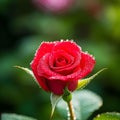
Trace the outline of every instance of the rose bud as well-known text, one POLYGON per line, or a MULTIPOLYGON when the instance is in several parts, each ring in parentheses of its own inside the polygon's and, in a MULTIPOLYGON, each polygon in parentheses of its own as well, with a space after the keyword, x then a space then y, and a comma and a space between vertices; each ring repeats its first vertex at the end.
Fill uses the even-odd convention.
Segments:
POLYGON ((61 95, 63 94, 65 89, 67 88, 68 90, 72 92, 73 91, 77 88, 78 82, 78 80, 80 80, 90 73, 93 69, 95 64, 95 59, 89 54, 82 51, 80 46, 78 46, 75 42, 71 41, 57 41, 53 42, 42 42, 38 49, 32 62, 31 63, 31 67, 35 77, 37 81, 41 87, 43 89, 46 91, 51 92, 57 95, 61 95))
POLYGON ((48 11, 54 12, 57 13, 66 11, 71 8, 73 1, 74 0, 33 0, 33 2, 34 2, 36 6, 43 8, 43 10, 48 11))

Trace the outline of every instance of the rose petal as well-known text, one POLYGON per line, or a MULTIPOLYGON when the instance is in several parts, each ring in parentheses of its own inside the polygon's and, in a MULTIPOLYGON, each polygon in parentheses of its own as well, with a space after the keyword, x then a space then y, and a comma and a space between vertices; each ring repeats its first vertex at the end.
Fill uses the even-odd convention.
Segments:
POLYGON ((54 51, 50 57, 52 58, 53 56, 53 66, 51 67, 54 67, 58 69, 63 67, 67 67, 65 66, 68 65, 70 62, 71 64, 71 58, 70 54, 68 58, 68 54, 65 52, 60 50, 60 51, 55 52, 54 51))
POLYGON ((54 44, 55 43, 49 42, 42 42, 35 54, 35 56, 32 62, 31 63, 31 68, 35 63, 38 64, 40 58, 46 54, 47 53, 51 52, 53 48, 54 44))
POLYGON ((37 67, 37 72, 39 76, 43 76, 47 78, 51 77, 52 76, 58 76, 61 74, 56 73, 50 69, 48 62, 50 53, 48 53, 44 55, 39 61, 39 63, 37 67))
POLYGON ((66 79, 72 79, 77 80, 83 78, 89 74, 93 69, 95 64, 95 59, 90 55, 86 53, 82 52, 81 53, 81 57, 80 66, 76 69, 78 70, 73 71, 73 74, 69 75, 66 76, 66 79))
POLYGON ((95 59, 90 55, 86 53, 82 52, 81 54, 81 58, 80 65, 77 69, 78 70, 73 71, 72 74, 65 76, 52 76, 48 79, 56 79, 54 78, 59 79, 66 81, 69 80, 67 81, 72 80, 77 80, 82 78, 86 76, 93 70, 95 63, 95 59))
POLYGON ((38 83, 40 84, 41 88, 47 91, 50 91, 49 86, 47 84, 47 79, 43 77, 39 77, 38 83))
POLYGON ((45 78, 38 76, 37 71, 36 73, 36 69, 33 68, 32 70, 36 78, 36 79, 40 85, 41 87, 42 88, 47 91, 49 91, 49 89, 46 83, 47 83, 45 78))
POLYGON ((39 47, 39 48, 36 52, 35 56, 32 62, 31 63, 31 67, 33 72, 35 76, 38 81, 39 84, 40 82, 40 86, 46 90, 49 90, 45 83, 43 79, 41 79, 41 78, 37 73, 37 68, 40 58, 45 54, 52 51, 52 49, 54 45, 54 43, 50 42, 43 42, 39 47))
POLYGON ((74 91, 76 89, 78 82, 78 80, 70 80, 68 86, 68 90, 70 91, 74 91))
POLYGON ((81 71, 80 75, 81 77, 82 78, 88 75, 93 69, 96 62, 94 58, 94 57, 87 53, 83 52, 81 54, 81 59, 82 57, 80 65, 81 71))
POLYGON ((67 75, 72 73, 77 66, 79 66, 81 57, 80 53, 76 52, 76 56, 72 56, 64 51, 60 50, 61 51, 54 52, 54 54, 51 54, 49 57, 49 65, 52 70, 63 75, 67 75), (58 67, 54 66, 54 63, 56 56, 57 58, 56 53, 57 55, 60 54, 66 57, 66 60, 67 58, 69 62, 67 62, 69 63, 63 66, 58 67))
POLYGON ((73 65, 74 59, 74 57, 62 50, 58 50, 60 51, 54 51, 50 54, 49 59, 49 64, 50 68, 54 70, 58 70, 62 68, 62 69, 68 67, 69 65, 70 67, 72 63, 73 65), (65 57, 63 58, 67 60, 67 63, 63 66, 64 65, 60 66, 55 66, 54 64, 59 61, 57 61, 57 60, 61 57, 65 57))
POLYGON ((53 49, 54 50, 52 51, 63 50, 70 54, 74 56, 76 53, 77 52, 81 53, 81 49, 75 42, 69 41, 60 41, 62 42, 57 42, 53 49))
POLYGON ((64 90, 64 89, 66 86, 66 82, 64 81, 65 82, 58 80, 52 80, 47 82, 50 89, 53 93, 59 95, 63 94, 64 90))

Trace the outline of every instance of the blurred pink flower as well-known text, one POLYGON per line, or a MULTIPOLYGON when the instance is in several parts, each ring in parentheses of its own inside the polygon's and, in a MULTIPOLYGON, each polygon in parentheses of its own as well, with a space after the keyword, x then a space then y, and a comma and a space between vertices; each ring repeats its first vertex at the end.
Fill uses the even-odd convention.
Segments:
POLYGON ((37 4, 38 7, 42 7, 43 9, 47 11, 58 12, 63 12, 69 10, 72 5, 73 1, 74 0, 33 0, 36 6, 37 4))

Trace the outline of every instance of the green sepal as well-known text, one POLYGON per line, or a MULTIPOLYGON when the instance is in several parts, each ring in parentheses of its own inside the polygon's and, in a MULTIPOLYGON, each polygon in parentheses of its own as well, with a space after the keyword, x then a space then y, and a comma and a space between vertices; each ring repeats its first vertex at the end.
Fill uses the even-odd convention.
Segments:
POLYGON ((108 68, 104 68, 100 70, 95 74, 88 78, 83 79, 78 81, 78 84, 77 89, 81 89, 87 86, 91 81, 92 80, 99 74, 106 69, 108 68))
POLYGON ((37 81, 33 73, 30 69, 24 67, 18 66, 13 66, 16 68, 20 69, 24 71, 32 77, 39 86, 40 88, 40 86, 37 81))
POLYGON ((56 106, 59 101, 61 100, 62 96, 54 95, 56 94, 51 93, 50 99, 52 107, 50 119, 51 119, 54 113, 55 109, 56 106))
POLYGON ((62 97, 64 101, 68 103, 69 102, 72 100, 72 93, 67 89, 69 88, 65 88, 64 93, 62 97))

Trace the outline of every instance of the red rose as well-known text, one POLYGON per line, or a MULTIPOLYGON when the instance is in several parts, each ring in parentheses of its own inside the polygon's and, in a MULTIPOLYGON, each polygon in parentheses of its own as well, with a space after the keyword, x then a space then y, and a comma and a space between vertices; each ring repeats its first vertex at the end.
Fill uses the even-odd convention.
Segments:
POLYGON ((31 65, 32 70, 37 80, 41 87, 42 88, 46 91, 49 91, 54 93, 55 94, 59 95, 63 94, 65 88, 67 87, 69 91, 74 91, 76 88, 79 80, 87 75, 92 71, 95 64, 95 61, 93 57, 87 53, 83 52, 82 51, 80 47, 75 42, 71 41, 57 41, 53 42, 43 42, 38 49, 32 62, 31 65))

